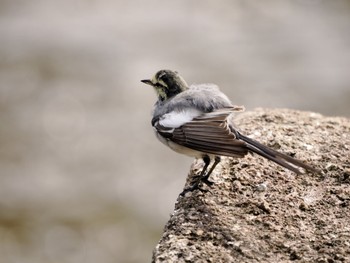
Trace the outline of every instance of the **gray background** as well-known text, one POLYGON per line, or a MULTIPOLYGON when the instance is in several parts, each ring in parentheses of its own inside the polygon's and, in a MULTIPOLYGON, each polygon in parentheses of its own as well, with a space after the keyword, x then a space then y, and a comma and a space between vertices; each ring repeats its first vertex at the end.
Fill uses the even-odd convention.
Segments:
POLYGON ((97 1, 1 0, 0 5, 0 225, 0 262, 149 262, 153 248, 160 237, 162 229, 184 184, 192 159, 172 152, 159 143, 154 137, 150 123, 152 107, 156 98, 153 88, 140 83, 140 79, 149 78, 159 69, 167 68, 179 71, 189 83, 216 82, 236 105, 245 105, 248 110, 257 107, 281 107, 320 112, 326 115, 350 116, 350 2, 338 0, 329 1, 312 0, 279 1, 275 0, 213 1, 195 0, 163 1, 158 0, 142 1, 97 1))

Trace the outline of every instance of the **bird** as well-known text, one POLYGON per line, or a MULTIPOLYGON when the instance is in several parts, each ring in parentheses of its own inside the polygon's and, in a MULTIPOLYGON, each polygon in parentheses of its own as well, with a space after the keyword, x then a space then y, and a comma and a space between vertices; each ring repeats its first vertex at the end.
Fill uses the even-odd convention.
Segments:
POLYGON ((203 192, 207 191, 201 187, 201 182, 211 187, 213 183, 209 178, 211 174, 220 162, 223 156, 237 158, 242 158, 250 152, 257 154, 286 168, 298 174, 304 174, 304 170, 314 173, 318 173, 318 170, 307 164, 297 159, 268 147, 253 139, 241 133, 234 123, 234 119, 235 113, 243 111, 245 107, 233 105, 230 99, 214 84, 194 84, 189 86, 181 75, 176 71, 165 69, 161 69, 150 79, 143 79, 142 82, 153 87, 157 95, 158 99, 154 105, 152 121, 151 122, 157 138, 164 144, 176 152, 203 160, 204 165, 198 177, 199 179, 191 186, 184 190, 183 194, 197 189, 203 192))

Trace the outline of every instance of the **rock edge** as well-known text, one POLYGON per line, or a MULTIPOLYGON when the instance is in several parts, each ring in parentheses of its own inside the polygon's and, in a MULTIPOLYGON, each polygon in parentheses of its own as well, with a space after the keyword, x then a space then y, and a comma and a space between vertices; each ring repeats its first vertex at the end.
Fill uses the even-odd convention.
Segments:
MULTIPOLYGON (((179 196, 174 211, 166 225, 162 237, 153 252, 152 262, 323 262, 350 262, 350 123, 349 119, 337 117, 325 117, 316 113, 282 109, 258 109, 238 115, 235 122, 243 133, 275 149, 291 155, 310 164, 323 172, 319 175, 311 174, 297 175, 256 155, 249 155, 241 159, 225 158, 211 176, 211 180, 215 182, 209 192, 203 193, 196 191, 183 197, 179 196)), ((187 179, 186 187, 193 177, 201 170, 202 162, 197 159, 193 164, 187 179)))

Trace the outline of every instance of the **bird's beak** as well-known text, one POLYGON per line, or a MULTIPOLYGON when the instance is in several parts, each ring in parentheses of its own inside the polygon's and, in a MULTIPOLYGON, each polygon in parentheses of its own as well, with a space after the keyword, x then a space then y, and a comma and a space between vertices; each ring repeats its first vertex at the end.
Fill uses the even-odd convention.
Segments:
POLYGON ((153 86, 153 82, 152 81, 148 79, 143 79, 145 80, 141 80, 141 82, 145 83, 145 84, 153 86))

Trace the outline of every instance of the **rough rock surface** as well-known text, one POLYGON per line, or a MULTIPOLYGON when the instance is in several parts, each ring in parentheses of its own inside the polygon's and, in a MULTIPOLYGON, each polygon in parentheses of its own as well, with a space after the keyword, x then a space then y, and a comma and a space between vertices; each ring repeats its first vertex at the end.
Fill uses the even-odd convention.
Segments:
MULTIPOLYGON (((271 147, 304 161, 321 170, 323 174, 309 174, 297 175, 258 156, 250 154, 241 159, 224 158, 210 178, 215 183, 208 192, 195 191, 187 194, 183 197, 179 196, 174 211, 165 227, 163 235, 153 253, 153 262, 323 262, 350 262, 350 120, 345 118, 327 117, 314 113, 279 109, 275 110, 257 109, 257 110, 240 114, 236 120, 237 125, 243 133, 271 147)), ((193 163, 186 185, 198 174, 203 164, 199 159, 193 163)))

